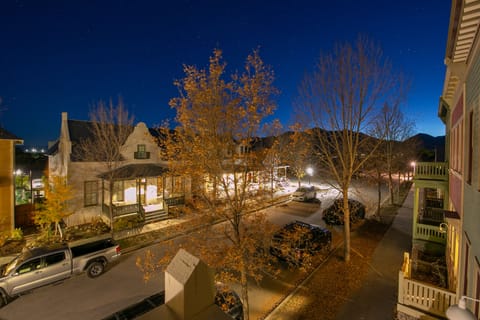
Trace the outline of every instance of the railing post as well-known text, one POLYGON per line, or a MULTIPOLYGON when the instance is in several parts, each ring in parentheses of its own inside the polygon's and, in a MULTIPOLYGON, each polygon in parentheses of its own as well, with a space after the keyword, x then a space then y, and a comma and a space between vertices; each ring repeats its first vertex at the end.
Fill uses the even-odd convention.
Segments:
POLYGON ((403 304, 404 304, 404 293, 403 295, 404 288, 403 290, 404 284, 404 275, 402 270, 399 271, 398 286, 398 303, 403 304))

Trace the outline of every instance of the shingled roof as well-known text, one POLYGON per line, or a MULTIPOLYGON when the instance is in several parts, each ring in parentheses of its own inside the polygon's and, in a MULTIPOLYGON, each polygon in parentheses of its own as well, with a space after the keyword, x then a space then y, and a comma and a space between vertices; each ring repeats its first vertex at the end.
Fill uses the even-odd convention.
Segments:
MULTIPOLYGON (((68 125, 70 140, 72 144, 72 150, 71 161, 84 161, 80 151, 78 147, 82 142, 94 138, 94 127, 93 129, 94 123, 90 121, 72 120, 68 120, 68 125)), ((47 154, 51 155, 55 154, 58 150, 59 141, 56 141, 50 148, 47 154)), ((134 126, 128 126, 129 134, 134 130, 134 126)), ((124 143, 125 141, 121 142, 124 143)))
POLYGON ((23 139, 20 138, 9 132, 5 129, 0 127, 0 139, 5 140, 18 140, 23 142, 23 139))
POLYGON ((164 166, 155 164, 130 164, 125 166, 124 166, 114 170, 99 175, 97 176, 103 179, 107 179, 112 176, 116 179, 128 179, 148 177, 156 177, 162 175, 169 170, 164 166))

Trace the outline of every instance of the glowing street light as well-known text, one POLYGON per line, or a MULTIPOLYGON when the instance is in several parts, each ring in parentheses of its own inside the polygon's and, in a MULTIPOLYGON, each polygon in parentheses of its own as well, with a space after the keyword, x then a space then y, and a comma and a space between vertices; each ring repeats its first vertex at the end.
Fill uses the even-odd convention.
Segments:
POLYGON ((309 178, 309 184, 311 184, 311 177, 313 174, 313 168, 309 167, 306 168, 306 173, 308 174, 309 178))

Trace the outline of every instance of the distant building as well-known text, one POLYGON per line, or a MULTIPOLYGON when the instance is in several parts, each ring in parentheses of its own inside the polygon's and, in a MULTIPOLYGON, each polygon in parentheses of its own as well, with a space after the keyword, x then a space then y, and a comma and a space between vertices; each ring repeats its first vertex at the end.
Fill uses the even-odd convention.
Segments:
POLYGON ((19 144, 23 144, 23 140, 10 133, 4 129, 0 128, 0 206, 0 230, 13 230, 15 226, 14 212, 15 208, 15 181, 14 177, 15 165, 15 145, 19 144))

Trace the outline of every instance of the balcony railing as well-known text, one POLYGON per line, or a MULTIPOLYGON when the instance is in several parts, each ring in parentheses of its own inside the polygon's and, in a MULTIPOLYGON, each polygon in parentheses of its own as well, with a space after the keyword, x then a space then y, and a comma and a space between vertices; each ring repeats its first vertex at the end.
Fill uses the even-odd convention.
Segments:
POLYGON ((449 306, 456 303, 456 293, 422 282, 414 280, 410 278, 411 270, 411 261, 408 253, 404 253, 404 262, 399 273, 398 296, 398 303, 404 306, 410 307, 424 312, 427 314, 432 314, 441 317, 445 317, 445 312, 449 306))
POLYGON ((448 163, 444 162, 419 162, 415 164, 414 179, 422 179, 433 180, 448 181, 448 163))
POLYGON ((441 231, 439 226, 434 226, 426 224, 417 223, 415 227, 415 231, 414 238, 418 240, 424 240, 437 243, 444 244, 446 243, 446 233, 441 231))

